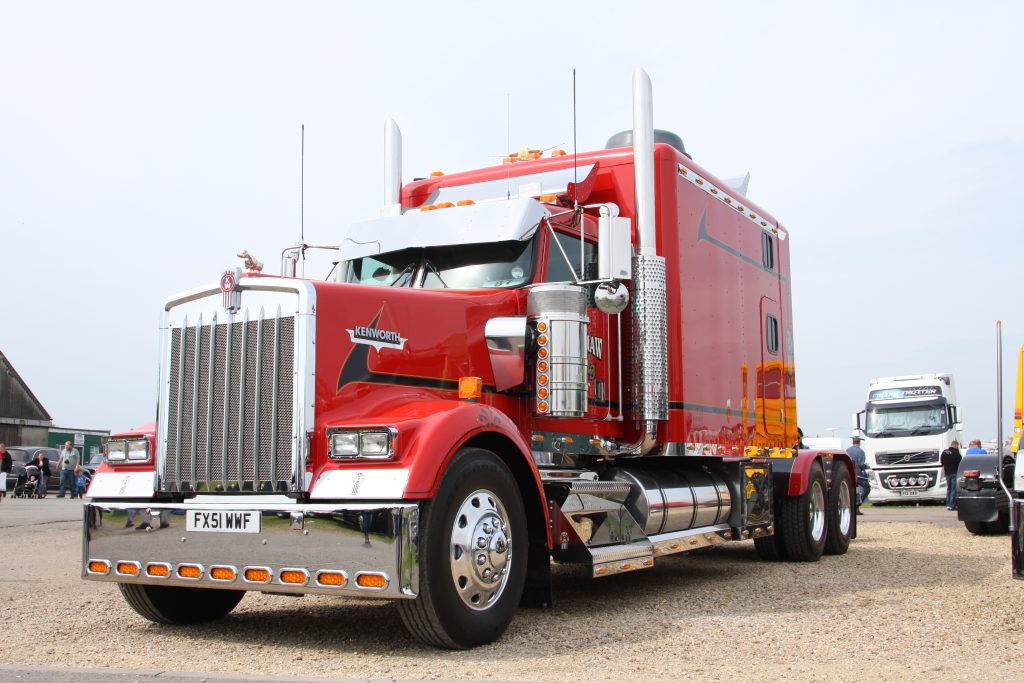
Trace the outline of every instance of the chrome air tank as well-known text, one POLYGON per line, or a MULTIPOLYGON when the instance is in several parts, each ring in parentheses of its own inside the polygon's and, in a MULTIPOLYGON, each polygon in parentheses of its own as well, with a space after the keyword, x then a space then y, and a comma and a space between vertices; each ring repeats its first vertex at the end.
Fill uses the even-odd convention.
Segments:
POLYGON ((562 284, 547 284, 534 287, 530 290, 527 305, 527 318, 534 331, 536 344, 535 395, 534 410, 541 415, 555 417, 579 417, 587 412, 587 333, 586 290, 581 286, 562 284))
POLYGON ((630 512, 643 527, 648 536, 656 534, 679 531, 725 523, 729 516, 731 504, 730 490, 724 480, 717 475, 696 467, 688 467, 681 465, 657 468, 631 465, 617 469, 615 479, 631 483, 631 492, 625 504, 630 512))

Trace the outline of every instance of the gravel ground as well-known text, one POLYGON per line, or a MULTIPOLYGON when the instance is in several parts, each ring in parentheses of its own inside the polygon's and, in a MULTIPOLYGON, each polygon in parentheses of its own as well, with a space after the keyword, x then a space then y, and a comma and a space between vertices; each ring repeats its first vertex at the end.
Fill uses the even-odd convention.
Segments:
POLYGON ((928 524, 866 521, 847 556, 825 558, 818 564, 761 563, 749 542, 659 560, 653 569, 591 581, 580 568, 555 568, 555 608, 545 611, 521 610, 500 642, 468 652, 441 652, 410 641, 392 604, 385 602, 269 596, 251 592, 225 620, 196 628, 153 625, 132 612, 113 585, 79 580, 79 523, 61 522, 0 530, 4 551, 0 577, 0 629, 6 636, 0 662, 19 665, 42 664, 344 678, 612 681, 649 679, 760 680, 1020 680, 1024 583, 1010 579, 1008 537, 973 537, 963 529, 928 524), (12 646, 12 634, 47 634, 38 647, 12 646), (65 585, 63 598, 54 601, 53 582, 65 585))

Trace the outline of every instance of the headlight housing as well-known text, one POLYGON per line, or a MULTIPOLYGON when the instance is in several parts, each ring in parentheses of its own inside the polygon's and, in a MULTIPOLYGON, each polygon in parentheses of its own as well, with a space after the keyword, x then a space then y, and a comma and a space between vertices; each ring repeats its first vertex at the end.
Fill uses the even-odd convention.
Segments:
POLYGON ((108 441, 106 448, 106 458, 108 462, 124 462, 127 458, 127 443, 124 441, 108 441))
POLYGON ((148 439, 135 439, 127 442, 127 454, 128 460, 139 462, 140 461, 148 461, 150 457, 150 453, 149 448, 150 444, 148 439))
POLYGON ((328 454, 331 459, 338 460, 361 458, 368 459, 387 459, 394 456, 394 445, 398 430, 388 427, 370 427, 355 429, 330 429, 327 433, 327 442, 328 454))

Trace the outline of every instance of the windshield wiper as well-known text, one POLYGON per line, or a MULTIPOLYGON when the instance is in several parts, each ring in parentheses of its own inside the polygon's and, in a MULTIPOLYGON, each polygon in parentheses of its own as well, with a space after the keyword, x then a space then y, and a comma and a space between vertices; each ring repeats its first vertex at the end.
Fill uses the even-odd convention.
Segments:
POLYGON ((424 264, 426 268, 434 274, 435 274, 439 281, 440 281, 444 288, 450 288, 444 281, 439 271, 435 265, 428 259, 424 259, 424 264))
POLYGON ((913 429, 910 435, 916 435, 931 431, 941 427, 935 426, 922 426, 913 429))
POLYGON ((893 436, 895 429, 884 429, 874 433, 869 433, 868 436, 876 438, 885 438, 893 436))
POLYGON ((398 282, 401 282, 404 277, 409 276, 414 272, 414 263, 410 263, 401 271, 395 279, 389 286, 393 287, 396 286, 400 286, 398 282))

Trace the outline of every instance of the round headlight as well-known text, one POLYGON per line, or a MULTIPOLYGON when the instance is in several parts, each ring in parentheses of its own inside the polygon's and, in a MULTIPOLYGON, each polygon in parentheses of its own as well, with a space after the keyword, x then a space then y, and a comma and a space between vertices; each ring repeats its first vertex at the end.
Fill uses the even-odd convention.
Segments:
POLYGON ((906 486, 908 482, 907 478, 905 477, 901 477, 899 481, 899 485, 902 486, 906 486))

